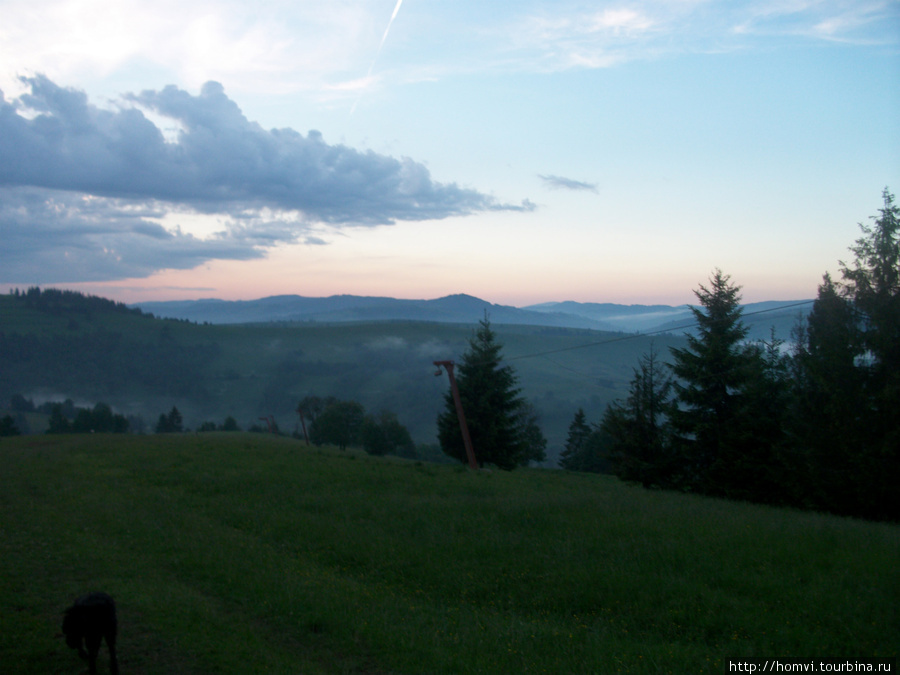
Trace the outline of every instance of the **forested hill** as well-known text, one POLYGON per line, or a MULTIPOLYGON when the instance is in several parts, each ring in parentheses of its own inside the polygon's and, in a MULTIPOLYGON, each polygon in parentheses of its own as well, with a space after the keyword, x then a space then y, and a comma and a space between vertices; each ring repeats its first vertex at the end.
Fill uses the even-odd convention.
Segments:
POLYGON ((86 295, 75 291, 55 289, 42 289, 38 287, 31 287, 24 291, 16 289, 10 294, 10 298, 15 302, 15 306, 28 308, 52 315, 63 315, 89 317, 94 314, 130 314, 139 316, 143 314, 142 309, 135 307, 130 307, 123 303, 96 296, 86 295))
POLYGON ((34 393, 38 398, 60 396, 90 401, 117 400, 130 396, 143 400, 179 396, 203 396, 205 368, 217 354, 218 348, 211 339, 205 338, 185 322, 161 321, 136 309, 110 300, 69 291, 33 289, 0 297, 0 369, 4 375, 0 383, 0 402, 5 403, 11 395, 34 393))
MULTIPOLYGON (((520 308, 492 303, 469 295, 457 294, 431 300, 414 300, 346 295, 326 297, 307 297, 295 295, 275 296, 246 301, 228 301, 213 299, 138 303, 136 307, 160 316, 217 324, 231 324, 288 321, 323 322, 377 321, 421 321, 447 323, 475 323, 488 314, 493 325, 510 324, 648 333, 671 332, 679 335, 692 329, 694 321, 689 305, 626 305, 611 303, 552 302, 520 308)), ((787 341, 799 320, 808 314, 812 301, 769 301, 743 305, 750 339, 768 339, 773 328, 780 339, 787 341)))
MULTIPOLYGON (((307 395, 330 396, 358 401, 374 414, 383 409, 396 413, 418 444, 435 442, 436 422, 448 385, 446 378, 435 378, 433 360, 459 359, 473 333, 473 324, 422 322, 271 323, 247 325, 201 325, 181 320, 161 319, 110 301, 66 291, 32 291, 0 297, 0 411, 16 394, 39 403, 72 399, 81 407, 106 402, 118 413, 143 418, 150 432, 157 417, 177 405, 187 428, 233 416, 244 430, 264 416, 273 416, 281 430, 290 433, 298 424, 297 403, 307 395)), ((576 409, 582 406, 591 419, 599 419, 608 403, 625 395, 637 361, 653 347, 661 352, 685 344, 682 336, 636 337, 590 330, 542 326, 495 325, 498 337, 518 374, 523 393, 536 407, 548 444, 548 457, 553 462, 565 441, 567 427, 576 409)), ((47 423, 34 421, 30 432, 42 433, 47 423)))
POLYGON ((298 322, 418 321, 446 323, 476 323, 488 313, 493 324, 516 324, 616 330, 614 326, 592 317, 553 311, 534 311, 495 304, 463 293, 430 300, 417 300, 347 295, 324 297, 307 297, 296 295, 282 295, 244 301, 228 301, 216 299, 177 301, 143 302, 134 306, 159 316, 220 324, 276 322, 298 322))

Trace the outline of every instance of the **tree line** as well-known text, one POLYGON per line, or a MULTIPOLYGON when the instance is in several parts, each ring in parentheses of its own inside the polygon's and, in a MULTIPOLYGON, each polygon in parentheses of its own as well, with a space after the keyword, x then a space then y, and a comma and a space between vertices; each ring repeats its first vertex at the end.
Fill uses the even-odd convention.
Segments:
POLYGON ((96 296, 88 295, 75 291, 56 289, 42 289, 38 287, 30 287, 22 292, 17 288, 9 290, 9 295, 26 306, 37 310, 54 314, 63 314, 80 313, 89 319, 94 313, 107 313, 111 312, 141 316, 152 318, 152 314, 142 312, 139 308, 130 308, 124 303, 119 302, 96 296))
POLYGON ((790 348, 779 341, 747 342, 740 304, 740 287, 719 269, 695 293, 701 306, 692 308, 697 327, 684 348, 671 348, 668 363, 655 350, 643 357, 635 369, 627 397, 608 406, 599 423, 589 424, 582 410, 576 411, 559 465, 570 470, 608 472, 641 485, 765 503, 794 506, 874 519, 900 519, 900 501, 895 498, 900 472, 900 209, 886 188, 883 207, 871 226, 861 224, 862 235, 851 248, 853 261, 840 263, 840 282, 825 274, 807 320, 798 322, 790 348))
POLYGON ((323 397, 310 395, 301 400, 297 410, 309 441, 315 445, 336 445, 343 451, 349 446, 361 447, 369 454, 378 456, 393 455, 412 458, 416 456, 416 448, 408 429, 400 423, 395 413, 385 410, 372 414, 367 413, 363 405, 355 400, 342 400, 333 396, 323 397))
MULTIPOLYGON (((386 410, 370 415, 358 401, 311 395, 304 398, 297 407, 308 433, 308 440, 316 445, 336 445, 343 451, 349 446, 362 447, 367 453, 380 456, 389 454, 411 458, 416 457, 416 448, 408 429, 400 423, 395 413, 386 410)), ((142 420, 115 413, 107 403, 99 402, 93 408, 77 407, 71 399, 60 402, 49 401, 38 405, 21 394, 14 394, 10 400, 10 408, 21 421, 8 414, 0 419, 0 436, 21 435, 20 422, 24 423, 23 413, 35 413, 49 416, 46 434, 77 433, 115 433, 142 432, 144 427, 142 420)), ((181 433, 189 431, 184 425, 183 417, 176 405, 169 412, 160 414, 154 429, 157 434, 181 433)), ((229 432, 241 431, 235 417, 228 415, 221 425, 207 420, 196 427, 198 432, 224 431, 229 432)), ((270 433, 281 433, 273 419, 266 423, 270 433)), ((267 430, 258 425, 252 425, 248 430, 262 432, 267 430)), ((303 437, 296 431, 295 438, 303 437)))
MULTIPOLYGON (((32 399, 28 399, 21 394, 15 394, 10 398, 9 409, 16 413, 23 426, 27 426, 22 413, 35 413, 49 416, 47 434, 73 433, 126 433, 131 430, 132 420, 121 414, 115 413, 109 405, 103 402, 98 402, 92 407, 77 407, 71 398, 61 402, 48 401, 36 406, 32 399)), ((4 419, 2 435, 17 435, 23 432, 11 415, 6 415, 4 419)))

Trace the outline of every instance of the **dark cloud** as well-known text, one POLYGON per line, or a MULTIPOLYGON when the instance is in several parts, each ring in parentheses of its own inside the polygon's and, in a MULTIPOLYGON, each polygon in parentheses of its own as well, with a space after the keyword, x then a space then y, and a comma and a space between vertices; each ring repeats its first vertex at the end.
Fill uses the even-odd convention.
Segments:
POLYGON ((162 269, 190 269, 213 259, 243 260, 263 257, 267 249, 283 243, 326 244, 313 225, 326 224, 332 228, 445 218, 492 210, 532 210, 534 204, 507 205, 477 191, 434 181, 423 164, 327 143, 316 130, 304 135, 290 129, 267 130, 247 119, 218 83, 208 82, 197 97, 174 86, 125 96, 112 110, 93 106, 83 92, 60 87, 45 77, 21 78, 30 90, 15 100, 6 100, 0 91, 0 230, 4 251, 0 281, 12 283, 94 281, 147 276, 162 269), (215 213, 223 224, 222 232, 204 239, 163 227, 158 220, 172 212, 215 213), (179 130, 173 142, 141 110, 172 120, 179 130))
POLYGON ((579 181, 563 177, 552 175, 538 175, 549 187, 556 189, 566 189, 580 191, 598 192, 598 187, 596 184, 579 181))
POLYGON ((0 185, 24 185, 74 191, 113 198, 148 199, 180 204, 205 212, 266 208, 301 212, 310 220, 334 224, 389 224, 399 220, 436 219, 508 207, 479 192, 433 181, 427 169, 420 163, 326 143, 319 132, 311 131, 305 136, 290 129, 266 130, 246 118, 217 82, 207 82, 197 97, 174 86, 125 96, 123 100, 175 121, 181 127, 176 143, 167 143, 161 130, 135 106, 103 111, 89 103, 84 93, 59 87, 44 76, 23 79, 31 91, 14 101, 0 100, 0 185))
POLYGON ((0 239, 3 243, 3 263, 0 267, 0 281, 8 283, 59 283, 79 281, 107 281, 116 279, 145 277, 163 269, 190 269, 214 259, 248 260, 263 257, 265 248, 257 238, 236 236, 226 231, 205 240, 177 230, 172 232, 145 218, 158 214, 118 201, 38 188, 0 188, 0 239))

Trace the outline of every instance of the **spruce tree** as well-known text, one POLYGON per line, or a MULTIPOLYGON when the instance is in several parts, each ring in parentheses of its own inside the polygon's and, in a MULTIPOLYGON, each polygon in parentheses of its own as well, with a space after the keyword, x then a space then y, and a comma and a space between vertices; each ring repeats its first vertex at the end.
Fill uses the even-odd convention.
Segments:
POLYGON ((21 431, 19 430, 14 419, 11 415, 7 414, 0 421, 0 437, 16 436, 21 435, 21 431))
MULTIPOLYGON (((491 464, 503 469, 513 469, 543 455, 543 437, 517 384, 517 377, 512 367, 502 365, 501 347, 486 315, 479 325, 457 367, 455 375, 464 412, 477 460, 481 464, 491 464)), ((462 462, 466 462, 466 454, 452 392, 448 391, 445 396, 445 410, 437 417, 438 437, 444 453, 462 462)))
POLYGON ((560 455, 559 464, 561 468, 573 471, 580 471, 584 453, 592 430, 586 420, 586 415, 583 408, 579 408, 569 426, 565 448, 560 455))
POLYGON ((882 194, 884 205, 871 227, 860 224, 863 235, 850 250, 855 254, 852 265, 841 263, 843 294, 856 309, 863 353, 857 364, 863 372, 865 397, 861 412, 866 418, 867 437, 865 451, 857 459, 858 479, 866 488, 866 502, 861 516, 900 518, 900 512, 894 492, 900 476, 900 393, 900 209, 894 203, 894 197, 886 187, 882 194))
POLYGON ((669 348, 675 361, 671 368, 677 379, 673 384, 678 405, 672 410, 676 449, 679 456, 680 483, 683 488, 711 494, 732 495, 740 488, 740 481, 733 470, 747 431, 743 415, 743 396, 750 365, 750 357, 741 344, 748 332, 741 318, 739 287, 731 283, 729 276, 717 269, 711 278, 709 288, 702 285, 695 293, 703 308, 691 307, 697 325, 697 335, 688 335, 688 348, 669 348))
POLYGON ((669 419, 671 412, 670 392, 672 385, 671 379, 661 366, 656 352, 651 350, 650 354, 641 358, 630 385, 629 395, 623 404, 617 401, 607 407, 598 430, 608 438, 609 451, 617 475, 624 480, 640 482, 645 487, 668 487, 672 482, 673 466, 671 454, 671 437, 669 419))
POLYGON ((55 403, 52 405, 47 433, 50 434, 56 434, 67 433, 71 431, 71 426, 68 419, 64 416, 63 409, 63 404, 55 403))
POLYGON ((809 506, 844 514, 874 518, 898 519, 900 512, 895 488, 900 480, 900 424, 897 412, 900 407, 900 209, 894 205, 894 198, 887 188, 882 193, 884 204, 872 226, 860 225, 863 234, 849 250, 855 255, 851 263, 841 262, 842 282, 835 282, 826 274, 808 319, 798 326, 793 364, 794 406, 789 427, 793 453, 807 470, 806 499, 809 506))
POLYGON ((546 460, 546 451, 547 441, 542 432, 539 425, 539 414, 532 403, 526 400, 519 410, 517 418, 517 424, 522 444, 522 451, 517 460, 518 465, 525 465, 531 462, 539 463, 546 460))
POLYGON ((873 217, 874 227, 859 225, 864 234, 851 249, 855 257, 852 266, 841 262, 844 295, 854 303, 863 321, 863 344, 872 356, 869 364, 876 395, 889 394, 896 397, 900 378, 900 209, 894 203, 894 197, 886 187, 883 193, 884 206, 880 211, 880 217, 873 217))
POLYGON ((774 504, 797 503, 802 493, 792 481, 796 478, 799 467, 789 451, 788 438, 786 431, 791 403, 790 360, 782 351, 783 342, 775 337, 775 329, 772 328, 770 340, 746 345, 743 350, 747 360, 746 376, 741 397, 740 426, 741 433, 738 440, 731 469, 733 497, 774 504))
POLYGON ((860 487, 854 465, 861 449, 869 445, 865 411, 863 371, 856 364, 863 352, 862 343, 855 310, 851 302, 842 296, 830 276, 826 273, 810 314, 795 333, 795 352, 793 362, 794 405, 788 426, 794 453, 798 458, 796 465, 807 468, 802 490, 809 506, 844 513, 854 513, 860 510, 860 487))

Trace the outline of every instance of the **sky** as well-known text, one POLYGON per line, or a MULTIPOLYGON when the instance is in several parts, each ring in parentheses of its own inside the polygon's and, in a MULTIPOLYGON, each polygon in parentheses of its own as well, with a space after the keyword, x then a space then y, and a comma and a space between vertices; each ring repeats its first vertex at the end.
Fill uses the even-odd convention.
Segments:
POLYGON ((825 271, 839 278, 839 262, 883 203, 882 190, 900 191, 900 2, 876 0, 642 0, 602 1, 268 0, 0 0, 0 291, 33 286, 67 288, 127 302, 197 298, 250 299, 286 293, 318 297, 342 294, 431 299, 460 292, 517 307, 552 301, 697 304, 693 292, 720 268, 742 287, 743 301, 812 299, 825 271))

